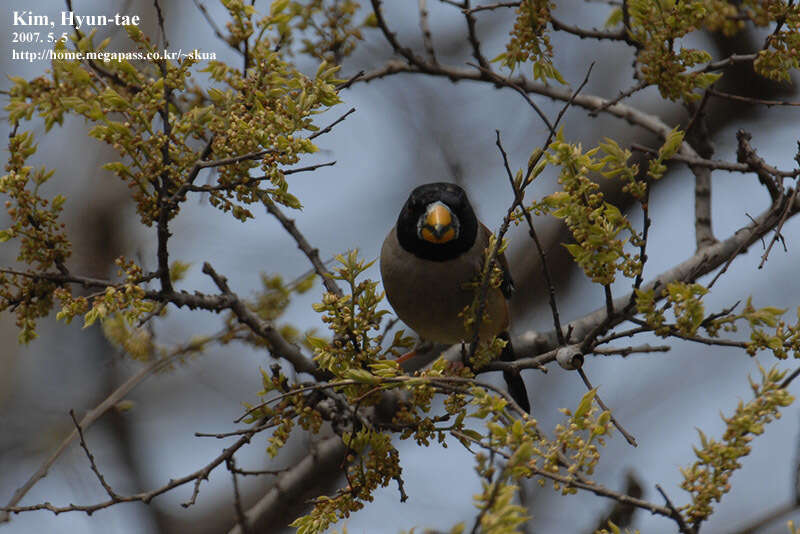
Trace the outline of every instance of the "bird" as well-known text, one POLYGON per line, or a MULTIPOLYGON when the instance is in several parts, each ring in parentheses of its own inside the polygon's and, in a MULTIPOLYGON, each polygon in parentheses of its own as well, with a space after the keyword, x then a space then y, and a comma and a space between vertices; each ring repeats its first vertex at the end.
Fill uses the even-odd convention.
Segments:
MULTIPOLYGON (((445 182, 436 182, 418 186, 410 194, 401 210, 396 223, 385 238, 380 255, 380 270, 385 294, 396 315, 423 339, 435 343, 454 344, 470 341, 474 335, 466 327, 459 313, 472 303, 475 289, 467 286, 477 278, 484 265, 484 252, 489 245, 491 233, 478 219, 463 188, 456 184, 445 182)), ((508 331, 509 323, 508 299, 512 296, 514 286, 505 256, 499 253, 498 259, 503 275, 500 287, 489 287, 485 308, 487 315, 479 330, 479 336, 483 341, 495 336, 508 341, 499 358, 504 361, 516 360, 508 331)), ((502 371, 510 394, 521 408, 530 414, 530 404, 524 383, 518 372, 502 371)))

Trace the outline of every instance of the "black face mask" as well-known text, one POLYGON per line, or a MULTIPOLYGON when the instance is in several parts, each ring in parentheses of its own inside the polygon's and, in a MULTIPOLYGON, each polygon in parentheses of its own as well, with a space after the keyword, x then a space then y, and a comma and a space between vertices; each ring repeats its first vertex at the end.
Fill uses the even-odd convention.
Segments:
POLYGON ((477 236, 478 222, 464 190, 456 184, 440 182, 420 186, 413 190, 399 215, 396 227, 398 240, 402 248, 420 258, 433 261, 446 261, 456 258, 471 248, 477 236), (438 200, 447 206, 458 221, 459 231, 455 239, 442 243, 433 243, 420 238, 418 234, 418 220, 425 215, 428 205, 438 200))

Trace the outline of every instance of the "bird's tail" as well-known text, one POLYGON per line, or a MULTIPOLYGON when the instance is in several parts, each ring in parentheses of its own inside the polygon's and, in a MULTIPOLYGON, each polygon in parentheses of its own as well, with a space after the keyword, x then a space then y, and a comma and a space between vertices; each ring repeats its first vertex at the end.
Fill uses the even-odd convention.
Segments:
MULTIPOLYGON (((530 413, 531 409, 526 388, 523 379, 518 371, 507 371, 503 370, 503 376, 508 388, 509 393, 516 403, 528 413, 530 413)), ((500 360, 506 362, 517 360, 514 351, 508 332, 503 332, 497 336, 506 341, 506 345, 500 355, 500 360)))

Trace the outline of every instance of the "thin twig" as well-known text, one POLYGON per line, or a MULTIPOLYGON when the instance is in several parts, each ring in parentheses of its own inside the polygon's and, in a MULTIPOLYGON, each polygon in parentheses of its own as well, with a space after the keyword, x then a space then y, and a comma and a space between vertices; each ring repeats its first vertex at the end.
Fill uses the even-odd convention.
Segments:
POLYGON ((264 475, 276 476, 286 472, 292 468, 286 468, 271 470, 244 470, 239 468, 235 468, 235 473, 245 476, 266 476, 264 475))
MULTIPOLYGON (((596 62, 591 62, 581 83, 578 88, 571 92, 559 112, 557 116, 550 134, 550 142, 555 135, 555 132, 562 118, 568 109, 574 104, 579 103, 579 96, 588 82, 596 62)), ((617 104, 610 107, 619 107, 621 104, 617 104)), ((602 107, 604 104, 600 104, 598 108, 602 107)))
MULTIPOLYGON (((670 336, 711 346, 722 346, 746 349, 750 344, 743 341, 739 341, 717 338, 708 338, 700 336, 682 334, 676 326, 666 324, 661 326, 670 336)), ((640 319, 634 317, 627 319, 634 323, 653 330, 646 322, 640 319)))
MULTIPOLYGON (((595 393, 595 399, 602 410, 609 412, 611 422, 623 436, 630 445, 637 447, 638 445, 634 436, 627 432, 615 418, 612 411, 608 408, 597 393, 595 393)), ((578 367, 577 371, 585 385, 590 390, 594 389, 582 367, 578 367)))
MULTIPOLYGON (((508 162, 508 158, 501 142, 499 130, 496 130, 496 144, 501 153, 505 169, 515 195, 515 202, 514 207, 519 206, 521 210, 524 214, 529 227, 529 234, 534 241, 540 257, 540 262, 545 282, 548 288, 549 302, 556 332, 561 332, 561 327, 558 309, 555 298, 555 289, 550 274, 545 252, 538 237, 530 214, 522 204, 524 193, 516 184, 508 162)), ((528 180, 524 180, 520 186, 524 188, 528 180)), ((563 337, 559 339, 559 345, 564 343, 563 337)))
POLYGON ((83 430, 75 415, 74 410, 70 409, 69 414, 74 424, 78 434, 80 445, 89 460, 91 469, 109 497, 113 500, 119 499, 119 495, 113 490, 97 467, 93 454, 90 451, 84 437, 83 430))
POLYGON ((474 13, 484 11, 497 9, 501 8, 520 7, 520 1, 515 1, 513 2, 499 2, 491 4, 476 6, 468 9, 461 7, 470 13, 474 13))
POLYGON ((107 508, 123 502, 138 502, 149 503, 156 497, 190 482, 195 481, 195 491, 189 503, 184 503, 184 507, 190 505, 196 497, 197 489, 201 480, 206 480, 211 472, 242 447, 250 442, 253 434, 249 434, 242 437, 202 468, 185 476, 175 479, 171 479, 165 485, 149 491, 126 496, 116 494, 114 498, 94 504, 86 505, 71 504, 63 506, 56 506, 48 502, 24 506, 15 506, 21 496, 17 499, 17 492, 11 501, 15 502, 0 509, 6 515, 0 518, 7 520, 7 513, 17 513, 40 510, 46 510, 56 514, 68 512, 82 512, 91 514, 99 510, 107 508))
MULTIPOLYGON (((185 192, 205 192, 228 191, 233 191, 237 188, 243 186, 249 186, 261 182, 271 180, 273 176, 248 177, 232 183, 224 184, 199 186, 186 184, 183 188, 185 192)), ((336 165, 336 161, 331 161, 297 168, 281 170, 282 175, 289 175, 297 173, 313 171, 324 167, 336 165)))
POLYGON ((774 231, 774 234, 761 258, 758 269, 762 269, 767 260, 771 249, 777 240, 781 240, 784 244, 784 250, 786 250, 786 246, 781 231, 788 217, 790 212, 794 210, 794 207, 800 187, 795 186, 789 199, 784 208, 780 219, 777 226, 774 231))
POLYGON ((248 534, 249 530, 241 499, 239 488, 237 475, 239 471, 236 467, 235 458, 232 456, 226 460, 226 466, 231 474, 234 498, 234 508, 236 515, 236 524, 240 527, 243 534, 248 534))
MULTIPOLYGON (((134 375, 118 387, 107 397, 81 419, 79 426, 84 429, 88 429, 94 422, 123 399, 137 386, 149 376, 171 364, 173 360, 186 352, 177 351, 171 355, 154 361, 134 375)), ((78 435, 77 430, 73 430, 58 446, 52 454, 48 457, 22 486, 16 490, 5 506, 5 510, 13 509, 32 488, 36 483, 47 475, 50 469, 61 455, 78 435)), ((0 524, 9 521, 9 511, 0 511, 0 524)))
POLYGON ((471 66, 477 69, 482 73, 500 85, 504 85, 517 91, 534 110, 540 118, 545 124, 552 137, 555 135, 555 126, 551 124, 545 113, 541 109, 528 95, 526 91, 512 80, 501 76, 490 69, 468 62, 467 65, 471 66))
POLYGON ((160 30, 163 46, 164 50, 165 49, 169 48, 169 42, 166 35, 165 26, 165 21, 160 4, 159 0, 154 0, 154 6, 156 10, 159 30, 160 30))
MULTIPOLYGON (((481 522, 490 508, 493 506, 497 499, 501 485, 499 482, 500 474, 498 474, 498 480, 493 483, 492 478, 493 470, 486 475, 487 480, 486 483, 492 487, 489 497, 483 506, 480 507, 480 510, 475 519, 471 534, 477 534, 480 532, 481 522)), ((493 460, 494 451, 492 451, 492 458, 493 460)))
POLYGON ((257 159, 262 157, 267 154, 279 152, 275 149, 263 149, 236 156, 209 161, 201 161, 196 164, 198 169, 211 168, 239 163, 245 161, 257 159))
POLYGON ((599 108, 596 109, 589 112, 589 116, 596 117, 599 113, 612 106, 617 104, 626 98, 641 90, 645 89, 649 84, 645 81, 641 81, 625 91, 620 91, 620 94, 614 99, 608 101, 599 108))
MULTIPOLYGON (((762 51, 766 51, 768 49, 773 38, 779 34, 786 20, 786 14, 792 12, 788 8, 786 10, 783 15, 779 17, 776 21, 776 25, 772 33, 766 37, 762 46, 762 51)), ((787 4, 787 8, 793 7, 794 0, 788 0, 787 4)))
POLYGON ((227 44, 230 48, 238 53, 244 55, 241 49, 231 43, 223 34, 221 30, 213 19, 203 3, 198 0, 193 0, 196 7, 201 13, 217 38, 227 44))
MULTIPOLYGON (((743 242, 736 251, 732 254, 728 260, 718 272, 714 276, 706 287, 709 291, 714 285, 719 278, 725 273, 736 258, 740 256, 740 254, 746 246, 743 242)), ((762 239, 762 245, 763 243, 763 237, 762 239)))
POLYGON ((323 263, 320 258, 318 249, 311 246, 304 236, 297 228, 293 220, 287 217, 270 198, 264 197, 263 202, 268 212, 276 218, 295 241, 298 247, 306 256, 313 266, 328 291, 339 297, 343 295, 342 291, 334 279, 332 274, 323 263))
MULTIPOLYGON (((691 157, 675 154, 666 161, 678 161, 696 166, 702 166, 718 170, 723 170, 733 172, 748 173, 754 171, 751 167, 743 163, 736 163, 719 160, 713 160, 697 157, 691 157)), ((659 150, 636 143, 632 143, 630 146, 632 150, 657 155, 659 150)))
POLYGON ((743 520, 738 522, 736 530, 728 533, 730 534, 755 534, 766 531, 765 527, 786 515, 797 510, 799 506, 793 502, 787 502, 765 512, 759 517, 741 526, 743 520))
POLYGON ((326 376, 314 362, 301 353, 298 348, 287 341, 277 330, 272 323, 263 320, 248 308, 229 287, 226 278, 220 275, 206 262, 203 266, 202 273, 209 275, 222 293, 221 298, 201 298, 197 293, 193 294, 185 293, 167 295, 170 301, 179 305, 196 306, 204 301, 207 306, 219 309, 230 309, 242 323, 250 327, 254 333, 270 342, 270 351, 290 362, 297 372, 305 372, 320 378, 326 376))
POLYGON ((704 93, 698 106, 691 103, 685 103, 686 107, 691 111, 694 107, 694 111, 684 129, 685 135, 692 135, 694 126, 698 123, 698 120, 704 113, 705 108, 709 101, 710 94, 707 89, 704 93))
MULTIPOLYGON (((596 482, 584 481, 580 480, 575 476, 566 476, 553 473, 547 470, 540 469, 530 462, 527 466, 535 475, 552 480, 568 487, 572 487, 593 493, 596 495, 616 500, 616 501, 627 503, 655 514, 667 517, 673 517, 673 512, 668 508, 612 490, 596 482)), ((494 450, 496 454, 500 455, 506 459, 510 459, 510 455, 468 435, 453 430, 453 434, 477 445, 487 450, 494 450)))
POLYGON ((779 202, 784 194, 781 184, 781 179, 783 175, 779 174, 775 168, 770 166, 759 156, 754 148, 749 144, 752 139, 752 135, 741 128, 736 134, 737 142, 737 161, 748 166, 753 171, 757 174, 760 183, 765 186, 769 194, 773 204, 779 202))
POLYGON ((395 52, 406 58, 409 63, 418 67, 424 67, 426 62, 414 54, 412 50, 403 46, 399 43, 395 34, 389 29, 382 12, 381 4, 381 0, 370 0, 377 24, 387 41, 395 52))
POLYGON ((732 54, 732 55, 722 60, 710 63, 695 72, 706 72, 723 69, 735 64, 753 62, 758 56, 758 54, 732 54))
POLYGON ((612 292, 610 284, 604 284, 603 289, 604 287, 605 303, 607 316, 612 319, 615 314, 612 292))
POLYGON ((575 35, 582 39, 587 38, 602 40, 627 41, 629 40, 627 33, 624 29, 615 31, 609 31, 593 29, 588 29, 582 28, 562 22, 551 15, 550 22, 554 30, 561 31, 575 35))
MULTIPOLYGON (((279 423, 269 422, 254 427, 250 427, 222 433, 211 433, 195 432, 194 437, 212 437, 218 439, 223 439, 247 434, 254 430, 258 432, 275 426, 279 423)), ((242 416, 242 417, 236 421, 238 422, 246 416, 242 416)))
POLYGON ((627 337, 634 337, 636 334, 650 331, 650 326, 637 326, 637 327, 622 331, 618 332, 613 332, 606 336, 595 340, 596 345, 601 345, 620 338, 627 337))
POLYGON ((683 516, 677 508, 673 504, 670 499, 660 485, 656 483, 656 488, 664 499, 667 507, 670 511, 669 517, 675 520, 680 532, 684 534, 696 534, 696 529, 688 526, 683 516))
POLYGON ((643 226, 641 240, 641 244, 639 248, 640 267, 636 275, 629 305, 626 307, 626 311, 635 305, 635 300, 636 290, 640 289, 644 279, 644 268, 648 260, 647 251, 647 247, 649 235, 649 230, 652 223, 649 213, 650 193, 650 182, 649 178, 645 176, 645 188, 644 197, 641 201, 641 207, 643 215, 643 226))
POLYGON ((717 97, 735 101, 758 105, 763 105, 768 107, 777 106, 786 106, 795 107, 800 106, 800 102, 775 100, 768 100, 751 97, 747 97, 724 92, 709 87, 706 91, 710 94, 717 97))
POLYGON ((477 23, 475 18, 470 11, 470 0, 463 0, 463 6, 462 11, 465 17, 467 25, 468 39, 472 49, 472 54, 482 69, 491 70, 490 64, 481 51, 481 45, 477 35, 477 23))
MULTIPOLYGON (((549 293, 549 302, 553 318, 558 343, 561 347, 567 343, 562 331, 555 296, 555 289, 547 262, 546 254, 536 233, 531 214, 522 204, 524 193, 524 189, 530 182, 530 178, 535 167, 552 141, 556 134, 556 129, 569 107, 574 103, 575 99, 587 84, 594 66, 592 61, 582 82, 566 102, 559 112, 551 128, 547 139, 540 149, 538 157, 531 159, 524 178, 518 190, 510 172, 504 150, 500 146, 504 159, 504 163, 515 194, 515 204, 512 204, 512 211, 519 206, 529 228, 529 234, 534 241, 541 261, 542 270, 549 293)), ((496 138, 499 145, 499 130, 496 138)))
POLYGON ((365 74, 365 70, 361 70, 344 82, 336 86, 337 92, 348 88, 357 81, 365 74))
POLYGON ((631 354, 638 353, 669 352, 672 347, 668 345, 658 345, 654 346, 647 344, 644 345, 632 346, 617 348, 604 348, 596 347, 590 351, 594 353, 604 355, 619 355, 623 357, 626 357, 631 354))
POLYGON ((786 377, 779 387, 783 389, 787 388, 795 378, 799 375, 800 375, 800 368, 798 368, 793 371, 790 375, 786 377))
MULTIPOLYGON (((339 464, 346 451, 340 436, 335 436, 323 440, 314 446, 311 452, 295 465, 285 471, 266 493, 261 497, 257 503, 245 511, 246 523, 250 528, 255 529, 264 524, 271 525, 277 524, 274 520, 270 521, 278 513, 285 511, 287 505, 296 501, 311 487, 318 483, 320 476, 330 472, 338 472, 339 464)), ((235 525, 227 534, 244 534, 239 524, 235 525)))
POLYGON ((432 39, 432 36, 428 20, 429 13, 427 7, 427 0, 418 0, 419 18, 420 27, 423 39, 423 44, 430 59, 434 64, 438 63, 436 57, 432 39))
MULTIPOLYGON (((522 211, 529 229, 529 234, 534 241, 541 261, 542 272, 548 289, 550 305, 558 344, 563 347, 568 341, 564 337, 555 298, 555 289, 547 262, 546 253, 537 235, 530 212, 522 207, 522 211)), ((523 186, 527 184, 536 165, 555 136, 555 131, 568 108, 574 103, 575 99, 587 84, 594 66, 592 61, 583 80, 559 112, 548 137, 540 152, 538 157, 529 163, 523 186)))
MULTIPOLYGON (((61 285, 69 283, 76 284, 86 288, 101 288, 104 290, 108 288, 120 288, 128 282, 113 282, 106 280, 69 274, 41 272, 37 273, 20 271, 0 268, 0 273, 9 274, 39 280, 47 280, 61 285)), ((132 283, 136 284, 140 284, 151 280, 157 277, 159 273, 155 272, 143 276, 132 283)))
POLYGON ((312 140, 320 136, 330 132, 336 125, 345 120, 348 116, 356 111, 355 106, 346 112, 333 122, 326 127, 308 136, 307 140, 312 140))

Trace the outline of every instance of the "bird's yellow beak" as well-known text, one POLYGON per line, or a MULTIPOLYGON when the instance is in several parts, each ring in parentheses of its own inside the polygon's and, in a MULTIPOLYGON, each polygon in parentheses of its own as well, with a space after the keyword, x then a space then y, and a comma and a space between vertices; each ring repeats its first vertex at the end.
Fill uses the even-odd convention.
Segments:
POLYGON ((457 232, 453 222, 453 215, 450 209, 442 202, 435 202, 428 206, 419 234, 421 238, 431 243, 440 244, 446 243, 457 237, 457 232))

